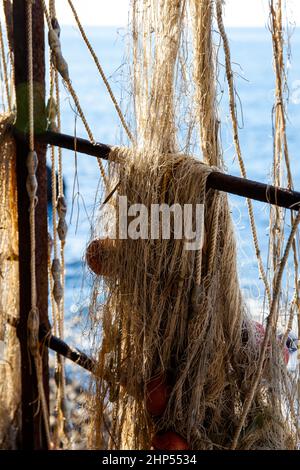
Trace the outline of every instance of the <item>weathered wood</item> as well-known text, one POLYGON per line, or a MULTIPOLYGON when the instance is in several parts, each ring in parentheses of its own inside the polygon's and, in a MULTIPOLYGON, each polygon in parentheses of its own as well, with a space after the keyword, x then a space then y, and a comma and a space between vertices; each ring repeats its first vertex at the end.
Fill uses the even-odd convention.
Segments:
MULTIPOLYGON (((26 450, 35 449, 46 449, 47 445, 41 410, 37 413, 37 400, 38 396, 36 375, 33 362, 27 347, 27 320, 31 305, 30 256, 29 201, 26 189, 26 180, 27 174, 26 161, 28 150, 28 90, 26 16, 26 2, 22 0, 13 0, 13 35, 16 97, 17 109, 16 132, 17 162, 18 216, 19 244, 20 318, 17 330, 21 348, 22 416, 21 448, 26 450)), ((37 143, 36 148, 39 162, 37 174, 38 184, 38 203, 36 209, 36 261, 38 306, 40 315, 40 323, 48 328, 48 285, 47 260, 48 252, 47 207, 46 146, 42 143, 37 143)), ((34 101, 35 133, 44 132, 46 124, 45 101, 45 71, 44 18, 40 0, 33 3, 33 27, 34 101)), ((49 397, 48 363, 48 355, 47 350, 43 353, 43 377, 46 396, 49 397)))
MULTIPOLYGON (((296 210, 300 210, 300 192, 293 191, 268 185, 255 181, 229 175, 219 172, 212 172, 207 179, 207 187, 213 189, 237 195, 262 202, 275 205, 289 209, 296 210)), ((47 131, 39 136, 40 141, 49 144, 71 150, 75 150, 79 153, 82 153, 107 160, 109 156, 111 146, 100 143, 94 145, 87 140, 67 135, 47 131)))

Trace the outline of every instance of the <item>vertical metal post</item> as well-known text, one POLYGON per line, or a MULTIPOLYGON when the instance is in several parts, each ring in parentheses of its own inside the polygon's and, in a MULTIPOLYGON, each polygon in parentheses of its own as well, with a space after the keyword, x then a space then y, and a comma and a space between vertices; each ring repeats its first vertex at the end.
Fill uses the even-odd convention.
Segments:
MULTIPOLYGON (((21 449, 47 449, 45 434, 41 410, 37 413, 37 400, 38 396, 36 375, 33 362, 27 347, 27 319, 31 307, 30 254, 29 207, 29 200, 26 189, 26 180, 27 174, 26 161, 28 150, 28 75, 27 66, 28 60, 27 41, 26 0, 13 0, 13 35, 17 115, 16 126, 17 170, 19 248, 19 267, 20 321, 17 330, 21 348, 22 414, 21 449)), ((48 277, 47 268, 48 246, 46 148, 43 144, 36 143, 36 149, 38 156, 38 201, 36 209, 36 261, 38 306, 40 315, 40 322, 43 327, 48 328, 48 277)), ((35 130, 36 134, 44 131, 46 126, 45 99, 45 54, 44 31, 44 19, 42 6, 40 0, 36 0, 33 4, 33 25, 34 101, 35 130)), ((43 377, 46 396, 49 397, 48 364, 48 354, 46 349, 43 353, 43 377)))

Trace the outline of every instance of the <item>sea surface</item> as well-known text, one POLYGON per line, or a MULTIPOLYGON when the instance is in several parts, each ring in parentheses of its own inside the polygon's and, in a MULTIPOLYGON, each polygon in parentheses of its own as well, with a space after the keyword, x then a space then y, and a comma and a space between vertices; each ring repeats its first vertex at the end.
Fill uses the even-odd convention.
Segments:
MULTIPOLYGON (((274 79, 272 59, 272 46, 268 29, 232 29, 228 31, 232 51, 238 96, 242 106, 239 110, 240 133, 241 145, 249 179, 271 183, 273 141, 272 134, 272 111, 274 92, 274 79)), ((69 343, 82 349, 89 350, 88 330, 86 326, 87 310, 89 305, 91 280, 87 274, 83 261, 86 247, 91 235, 91 222, 103 198, 99 191, 99 172, 96 158, 78 154, 76 159, 73 152, 63 151, 64 176, 67 189, 69 233, 66 248, 66 296, 65 300, 66 338, 69 343)), ((72 81, 96 140, 108 144, 119 144, 126 141, 110 98, 79 34, 75 27, 62 27, 61 35, 64 54, 68 62, 72 81)), ((251 313, 256 317, 261 313, 263 302, 263 287, 259 277, 248 220, 245 198, 230 196, 232 216, 235 225, 238 251, 238 263, 241 285, 251 313)), ((123 85, 127 88, 126 75, 122 74, 122 66, 126 61, 127 32, 124 28, 87 28, 87 34, 97 54, 117 98, 126 110, 127 92, 120 91, 123 85)), ((291 40, 291 56, 288 65, 288 81, 290 89, 288 131, 290 155, 295 187, 300 190, 300 163, 299 159, 300 135, 300 31, 294 30, 291 40)), ((222 136, 225 162, 229 174, 240 175, 233 146, 227 105, 225 97, 221 104, 222 136)), ((65 90, 62 99, 62 131, 69 134, 86 137, 84 129, 65 90)), ((266 264, 268 253, 268 237, 269 211, 267 205, 254 202, 258 234, 263 259, 266 264)), ((226 85, 221 77, 220 85, 226 94, 226 85)), ((224 67, 221 58, 220 71, 224 67)))

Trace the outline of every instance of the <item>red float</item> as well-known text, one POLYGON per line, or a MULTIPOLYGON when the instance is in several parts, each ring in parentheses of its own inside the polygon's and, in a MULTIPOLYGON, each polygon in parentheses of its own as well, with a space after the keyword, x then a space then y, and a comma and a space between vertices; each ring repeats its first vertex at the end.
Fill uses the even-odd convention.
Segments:
POLYGON ((161 375, 157 377, 150 380, 146 385, 146 408, 149 414, 155 417, 159 416, 163 414, 167 406, 168 401, 170 394, 170 387, 166 384, 164 376, 161 375))
POLYGON ((96 275, 101 276, 106 276, 108 277, 112 275, 111 260, 113 253, 115 249, 115 241, 106 237, 105 239, 96 239, 91 242, 88 247, 86 253, 86 260, 89 267, 96 275))

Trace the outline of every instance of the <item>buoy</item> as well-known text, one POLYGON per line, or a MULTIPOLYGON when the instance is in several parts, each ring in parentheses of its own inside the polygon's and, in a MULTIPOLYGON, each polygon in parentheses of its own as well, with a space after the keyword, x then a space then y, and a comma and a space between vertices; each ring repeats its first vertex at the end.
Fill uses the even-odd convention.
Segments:
POLYGON ((106 276, 108 277, 112 275, 112 271, 111 260, 113 253, 115 249, 115 240, 106 238, 104 239, 96 239, 91 242, 88 247, 86 253, 86 260, 89 267, 96 275, 101 276, 106 276))
POLYGON ((152 445, 155 451, 156 450, 189 450, 189 447, 187 441, 177 433, 172 431, 169 431, 162 434, 157 434, 153 437, 152 441, 152 445))
POLYGON ((155 417, 159 416, 163 414, 166 408, 170 394, 170 387, 166 384, 164 375, 161 375, 157 377, 150 380, 146 385, 146 408, 149 414, 155 417))

